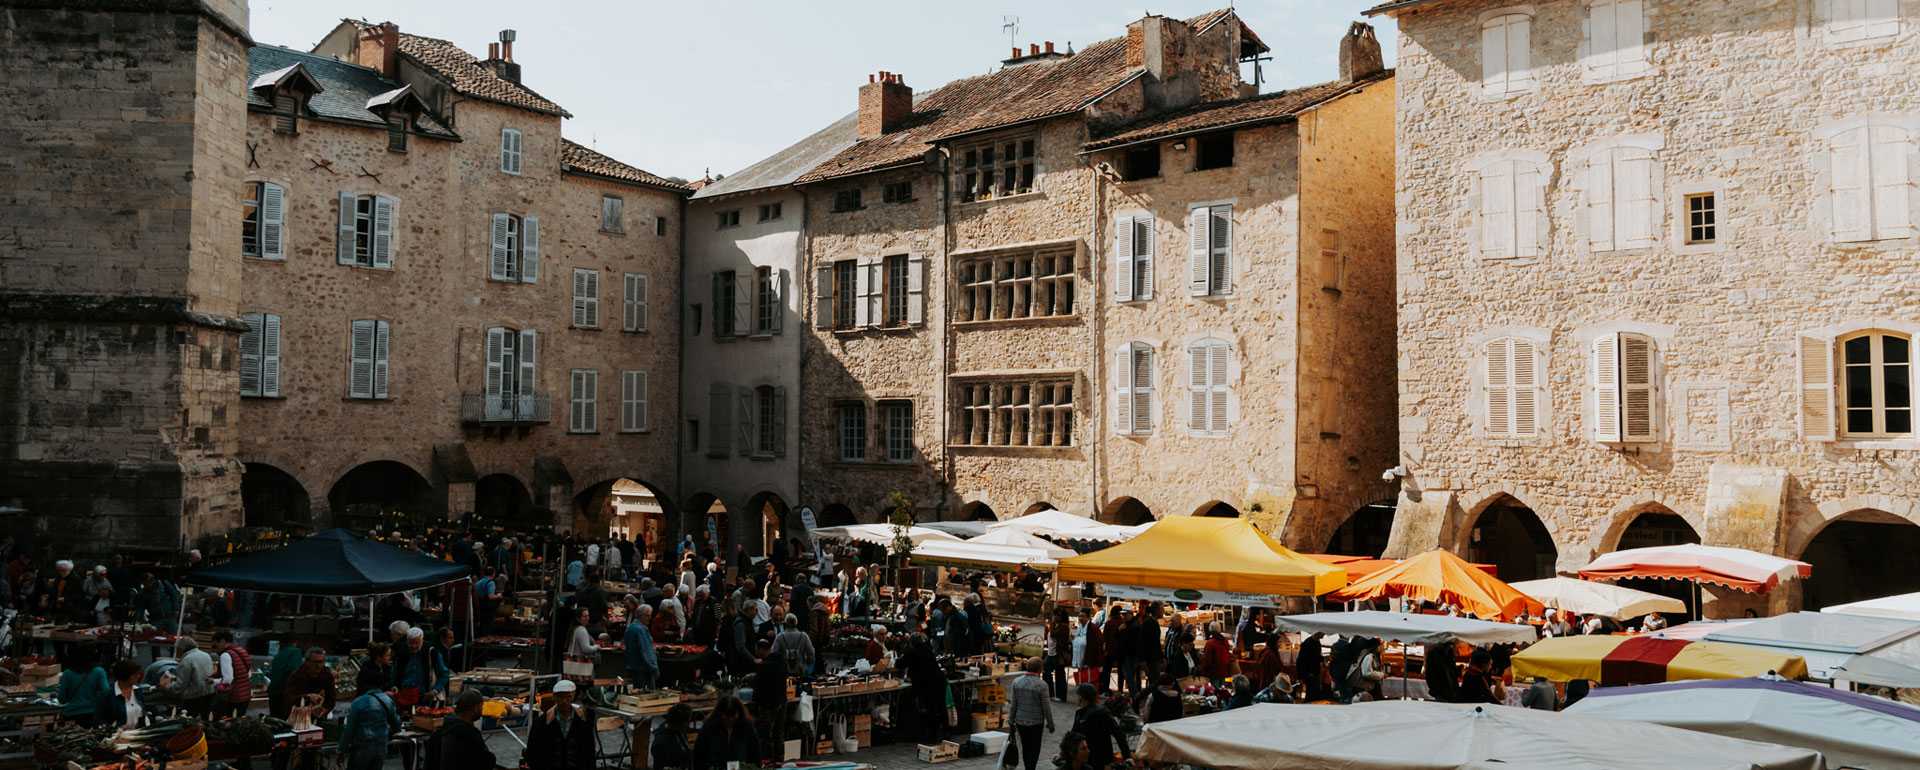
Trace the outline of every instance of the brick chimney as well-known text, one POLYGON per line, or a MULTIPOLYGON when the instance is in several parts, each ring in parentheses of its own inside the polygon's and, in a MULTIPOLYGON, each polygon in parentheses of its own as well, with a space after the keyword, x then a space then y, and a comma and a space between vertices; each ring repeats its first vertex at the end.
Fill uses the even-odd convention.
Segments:
POLYGON ((1381 49, 1371 25, 1355 21, 1340 42, 1339 53, 1340 82, 1350 83, 1382 71, 1384 67, 1381 49))
POLYGON ((521 83, 521 66, 513 61, 512 46, 517 36, 516 30, 509 30, 499 32, 499 43, 489 45, 489 58, 481 64, 503 79, 516 84, 521 83))
POLYGON ((869 83, 861 86, 859 90, 858 117, 858 134, 861 139, 876 138, 894 130, 913 113, 913 90, 904 84, 903 75, 883 71, 869 77, 869 83))
POLYGON ((397 77, 397 56, 399 44, 399 29, 393 22, 384 22, 379 25, 366 28, 360 32, 354 54, 354 63, 378 70, 382 76, 391 79, 397 77))
POLYGON ((1129 25, 1126 46, 1127 65, 1144 69, 1147 76, 1145 94, 1149 112, 1176 109, 1194 104, 1200 97, 1198 67, 1195 58, 1198 53, 1194 30, 1183 21, 1156 15, 1149 15, 1129 25))
POLYGON ((1042 44, 1030 44, 1026 53, 1017 47, 1012 48, 1010 57, 1002 61, 1002 65, 1010 67, 1039 62, 1066 58, 1069 54, 1056 51, 1054 43, 1050 41, 1045 41, 1043 50, 1042 44))

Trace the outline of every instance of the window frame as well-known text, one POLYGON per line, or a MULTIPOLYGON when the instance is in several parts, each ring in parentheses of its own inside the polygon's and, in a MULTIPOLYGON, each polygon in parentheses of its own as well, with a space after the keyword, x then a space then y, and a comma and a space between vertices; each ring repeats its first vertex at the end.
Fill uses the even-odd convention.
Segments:
POLYGON ((649 331, 650 299, 650 279, 648 274, 640 273, 623 273, 622 320, 622 331, 627 332, 643 333, 649 331))
POLYGON ((909 270, 909 255, 902 253, 883 256, 881 269, 883 298, 882 304, 883 314, 880 325, 885 328, 900 328, 908 325, 909 270))
POLYGON ((1651 335, 1634 332, 1605 332, 1595 336, 1589 348, 1593 412, 1594 419, 1589 435, 1595 442, 1615 445, 1659 443, 1665 428, 1663 373, 1661 341, 1651 335), (1635 420, 1644 420, 1644 430, 1634 430, 1635 420), (1636 416, 1636 399, 1644 413, 1636 416), (1642 357, 1638 364, 1633 363, 1636 356, 1642 357))
POLYGON ((1486 260, 1537 260, 1549 254, 1549 212, 1546 204, 1547 180, 1553 175, 1547 154, 1538 151, 1508 149, 1475 157, 1463 167, 1469 178, 1469 208, 1473 218, 1467 240, 1473 257, 1486 260), (1506 208, 1496 210, 1496 202, 1506 208))
POLYGON ((1139 146, 1120 150, 1120 169, 1121 181, 1128 182, 1142 181, 1161 178, 1164 172, 1164 160, 1160 142, 1155 141, 1139 146), (1152 172, 1148 174, 1135 173, 1145 164, 1143 159, 1150 153, 1152 172))
POLYGON ((836 433, 836 457, 838 462, 849 463, 868 463, 868 423, 865 402, 846 401, 834 403, 834 422, 836 433), (850 453, 848 449, 855 449, 856 453, 850 453))
POLYGON ((1503 100, 1537 90, 1538 86, 1531 46, 1534 11, 1530 4, 1492 9, 1479 15, 1477 28, 1480 36, 1478 92, 1484 99, 1503 100), (1497 79, 1490 76, 1490 63, 1494 52, 1488 42, 1495 27, 1500 29, 1501 70, 1497 79), (1517 78, 1511 69, 1515 63, 1512 42, 1517 35, 1527 43, 1519 49, 1525 52, 1524 67, 1517 78), (1524 26, 1524 31, 1515 32, 1514 26, 1524 26))
POLYGON ((1030 131, 971 141, 954 147, 952 167, 953 187, 958 202, 963 203, 1000 199, 1037 192, 1040 167, 1038 155, 1039 133, 1030 131))
POLYGON ((757 212, 757 222, 764 222, 777 221, 783 219, 783 202, 775 202, 764 204, 759 204, 757 212))
POLYGON ((1208 337, 1193 341, 1187 346, 1188 390, 1187 431, 1190 436, 1204 438, 1225 438, 1231 435, 1234 421, 1233 382, 1233 346, 1224 338, 1208 337), (1201 367, 1195 367, 1196 358, 1201 360, 1201 367))
POLYGON ((283 320, 279 314, 261 312, 247 312, 242 314, 242 320, 249 326, 248 331, 242 333, 239 343, 240 396, 244 398, 279 398, 281 394, 280 379, 283 348, 282 339, 283 320), (248 371, 250 358, 254 381, 252 389, 248 387, 248 371))
POLYGON ((1910 440, 1920 436, 1914 423, 1915 410, 1913 402, 1914 336, 1898 331, 1877 328, 1861 330, 1838 336, 1834 339, 1834 406, 1836 414, 1835 427, 1837 437, 1842 440, 1873 441, 1910 440), (1887 377, 1886 370, 1891 367, 1904 367, 1907 381, 1907 407, 1891 407, 1886 404, 1887 377), (1869 405, 1863 407, 1853 407, 1852 369, 1857 366, 1866 367, 1868 372, 1869 405), (1895 338, 1906 342, 1906 362, 1890 363, 1885 361, 1885 340, 1895 338), (1856 364, 1849 359, 1848 343, 1863 339, 1868 340, 1868 362, 1856 364), (1874 427, 1868 431, 1851 430, 1852 411, 1866 410, 1874 427), (1905 411, 1909 430, 1902 432, 1888 430, 1889 413, 1896 410, 1905 411))
POLYGON ((385 400, 389 399, 390 347, 390 325, 385 319, 355 319, 350 322, 349 353, 348 400, 385 400), (368 329, 367 356, 360 356, 360 337, 362 328, 368 329), (367 367, 366 387, 362 388, 355 380, 360 379, 359 369, 364 359, 367 367))
POLYGON ((1580 57, 1582 81, 1591 84, 1603 84, 1627 81, 1644 77, 1654 72, 1645 35, 1648 28, 1647 0, 1587 0, 1584 43, 1585 55, 1580 57), (1638 9, 1631 19, 1622 19, 1623 8, 1638 9), (1634 25, 1631 31, 1622 29, 1622 20, 1629 20, 1634 25))
POLYGON ((524 138, 522 132, 517 129, 503 127, 501 131, 500 162, 500 172, 517 176, 522 175, 523 145, 524 138))
POLYGON ((881 461, 892 464, 915 463, 917 452, 913 439, 914 429, 914 402, 910 400, 889 399, 876 402, 876 411, 882 432, 881 451, 881 461), (904 415, 904 427, 896 419, 904 415))
POLYGON ((1026 376, 960 377, 949 381, 956 392, 951 402, 957 411, 954 434, 949 437, 949 446, 960 449, 1070 449, 1078 446, 1076 392, 1082 391, 1082 385, 1073 374, 1037 374, 1026 376), (1034 443, 1043 424, 1047 443, 1034 443), (1015 429, 1023 441, 1014 444, 1015 429), (1064 432, 1065 444, 1058 439, 1064 432))
POLYGON ((914 202, 916 199, 913 194, 912 187, 912 180, 900 180, 884 184, 883 188, 882 203, 895 204, 914 202))
POLYGON ((1234 131, 1225 131, 1193 137, 1190 141, 1193 147, 1193 161, 1191 171, 1197 172, 1234 167, 1235 162, 1236 140, 1234 131))
POLYGON ((595 269, 581 268, 573 268, 572 273, 572 329, 596 330, 601 329, 599 307, 599 271, 595 269))
POLYGON ((1235 202, 1189 203, 1189 296, 1198 299, 1215 300, 1232 298, 1235 294, 1235 227, 1234 222, 1235 202))
POLYGON ((1550 438, 1551 427, 1549 395, 1546 381, 1548 339, 1516 331, 1488 336, 1474 340, 1474 383, 1479 416, 1475 426, 1481 436, 1492 441, 1536 441, 1550 438), (1494 360, 1490 354, 1496 345, 1504 345, 1503 360, 1508 362, 1503 381, 1496 382, 1494 360), (1518 415, 1524 407, 1532 410, 1531 430, 1527 433, 1515 430, 1518 415), (1496 395, 1501 388, 1509 391, 1504 399, 1498 400, 1506 418, 1506 429, 1496 430, 1496 395), (1518 375, 1522 370, 1511 363, 1522 353, 1530 359, 1524 370, 1524 381, 1518 375))
POLYGON ((1856 19, 1842 19, 1839 4, 1842 0, 1824 0, 1825 22, 1822 26, 1824 41, 1829 48, 1841 49, 1882 44, 1899 38, 1908 31, 1905 15, 1902 11, 1902 0, 1861 0, 1859 7, 1863 15, 1856 19), (1892 10, 1892 18, 1866 16, 1876 10, 1868 7, 1872 2, 1880 5, 1879 11, 1892 10))
POLYGON ((569 388, 569 420, 567 434, 599 434, 597 410, 597 381, 598 369, 570 369, 569 388))
POLYGON ((1134 436, 1149 436, 1157 432, 1158 422, 1157 386, 1158 374, 1155 345, 1138 341, 1123 344, 1116 350, 1114 376, 1115 387, 1114 402, 1114 430, 1117 435, 1134 436))
POLYGON ((857 187, 835 190, 833 194, 833 202, 831 211, 835 213, 841 213, 861 210, 865 208, 862 202, 862 189, 857 187))
POLYGON ((859 305, 863 300, 858 294, 858 283, 860 268, 859 260, 854 259, 835 260, 831 265, 833 279, 832 288, 833 304, 832 329, 836 331, 848 331, 858 329, 859 305))
POLYGON ((734 228, 740 226, 740 209, 730 209, 716 212, 716 230, 722 230, 734 228))
POLYGON ((618 196, 603 193, 600 232, 614 234, 625 234, 624 227, 624 199, 618 196))
POLYGON ((1911 117, 1871 113, 1825 123, 1815 129, 1813 137, 1820 141, 1818 171, 1825 188, 1820 208, 1825 210, 1828 243, 1851 246, 1909 239, 1920 231, 1920 218, 1915 215, 1915 203, 1913 157, 1920 148, 1920 122, 1911 117), (1842 223, 1843 211, 1856 208, 1842 205, 1847 198, 1857 199, 1858 210, 1846 215, 1851 221, 1842 223), (1851 169, 1856 178, 1843 179, 1843 169, 1851 169))
POLYGON ((648 420, 648 372, 639 370, 622 370, 621 413, 620 433, 649 433, 648 420))
POLYGON ((964 254, 953 259, 955 287, 958 293, 952 311, 955 323, 1018 322, 1074 317, 1079 314, 1078 281, 1082 254, 1077 241, 964 254), (1046 304, 1051 312, 1036 315, 1032 310, 1037 304, 1046 304), (1015 306, 1025 306, 1025 313, 1013 314, 1015 306), (1037 297, 1042 287, 1046 289, 1043 303, 1037 297), (1039 273, 1043 259, 1048 273, 1039 273), (985 317, 981 317, 983 302, 985 317))

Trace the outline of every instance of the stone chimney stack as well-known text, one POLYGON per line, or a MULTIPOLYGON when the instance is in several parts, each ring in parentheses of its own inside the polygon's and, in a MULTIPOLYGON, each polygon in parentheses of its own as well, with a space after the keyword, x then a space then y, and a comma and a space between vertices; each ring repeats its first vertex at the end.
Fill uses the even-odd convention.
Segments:
POLYGON ((501 78, 517 84, 521 82, 521 66, 513 61, 512 46, 517 36, 516 31, 509 29, 500 31, 498 44, 490 44, 489 57, 483 64, 501 78))
POLYGON ((913 93, 911 88, 905 85, 903 75, 883 71, 869 77, 869 83, 861 86, 859 90, 858 113, 858 136, 863 139, 876 138, 894 130, 910 116, 913 110, 913 93))
POLYGON ((1198 72, 1195 58, 1198 54, 1194 30, 1182 21, 1162 16, 1149 15, 1129 25, 1125 51, 1127 66, 1143 68, 1147 76, 1145 90, 1149 111, 1178 109, 1198 102, 1200 96, 1198 72))
POLYGON ((1382 71, 1384 67, 1381 48, 1371 25, 1355 21, 1340 42, 1339 56, 1340 82, 1351 83, 1382 71))
POLYGON ((391 79, 397 77, 397 57, 399 42, 398 26, 391 22, 384 22, 379 25, 361 30, 355 49, 354 63, 378 70, 382 76, 391 79))

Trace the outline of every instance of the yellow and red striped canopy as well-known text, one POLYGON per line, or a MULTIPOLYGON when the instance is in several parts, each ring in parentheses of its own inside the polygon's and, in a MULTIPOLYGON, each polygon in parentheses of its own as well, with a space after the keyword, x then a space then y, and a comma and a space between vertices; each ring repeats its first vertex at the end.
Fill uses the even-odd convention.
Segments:
POLYGON ((1729 679, 1759 676, 1771 672, 1788 679, 1804 678, 1808 673, 1803 657, 1780 652, 1723 643, 1670 639, 1656 636, 1589 635, 1545 639, 1512 656, 1515 678, 1542 676, 1554 681, 1593 680, 1605 687, 1698 679, 1729 679))

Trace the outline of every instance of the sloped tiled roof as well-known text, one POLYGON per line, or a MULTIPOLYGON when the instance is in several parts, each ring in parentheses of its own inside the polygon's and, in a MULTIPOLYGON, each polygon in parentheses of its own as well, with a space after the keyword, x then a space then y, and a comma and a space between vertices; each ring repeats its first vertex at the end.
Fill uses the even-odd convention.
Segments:
POLYGON ((1381 2, 1374 6, 1363 11, 1363 15, 1372 16, 1399 10, 1404 8, 1427 4, 1436 0, 1390 0, 1386 2, 1381 2))
POLYGON ((1389 69, 1350 83, 1336 81, 1229 101, 1205 103, 1174 112, 1123 125, 1097 135, 1085 146, 1092 150, 1181 135, 1232 125, 1291 118, 1306 110, 1340 97, 1354 90, 1392 77, 1393 71, 1389 69))
POLYGON ((696 187, 695 200, 705 199, 788 185, 852 146, 857 138, 857 112, 848 115, 792 145, 746 168, 696 187))
MULTIPOLYGON (((525 86, 502 78, 478 59, 449 41, 401 32, 399 36, 401 53, 412 58, 445 78, 455 91, 467 96, 563 117, 573 117, 566 110, 525 86)), ((375 26, 364 21, 348 20, 363 32, 375 26)))
MULTIPOLYGON (((375 126, 384 126, 384 120, 366 107, 370 98, 401 88, 400 84, 385 78, 373 69, 313 54, 272 45, 254 45, 248 51, 248 83, 263 75, 301 64, 323 89, 309 100, 308 108, 317 115, 330 118, 362 122, 375 126)), ((427 115, 421 114, 414 123, 414 130, 423 135, 454 139, 458 135, 427 115)), ((249 88, 246 95, 248 106, 262 108, 272 107, 260 90, 249 88)))
POLYGON ((574 171, 623 181, 681 191, 686 191, 690 189, 687 185, 672 181, 618 161, 601 153, 572 141, 563 139, 561 158, 563 171, 574 171))

